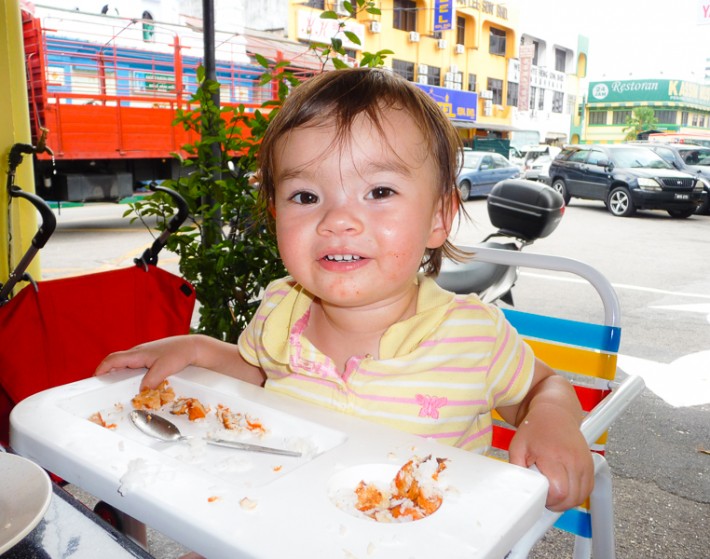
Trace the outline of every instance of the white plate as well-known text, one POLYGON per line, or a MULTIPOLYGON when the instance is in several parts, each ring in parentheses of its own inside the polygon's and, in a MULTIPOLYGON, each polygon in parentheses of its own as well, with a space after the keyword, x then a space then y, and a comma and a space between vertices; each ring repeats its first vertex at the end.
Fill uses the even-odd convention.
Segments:
POLYGON ((42 519, 49 505, 52 495, 51 482, 46 472, 35 463, 16 455, 0 452, 0 554, 10 549, 27 535, 42 519))

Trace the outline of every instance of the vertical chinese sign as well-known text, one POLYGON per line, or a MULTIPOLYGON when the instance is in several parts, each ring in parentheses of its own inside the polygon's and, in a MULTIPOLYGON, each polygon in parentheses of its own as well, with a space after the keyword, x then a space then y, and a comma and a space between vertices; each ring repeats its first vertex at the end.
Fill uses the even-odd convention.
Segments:
POLYGON ((529 110, 530 100, 531 71, 532 67, 532 63, 535 51, 535 45, 526 43, 520 46, 520 67, 519 78, 518 101, 518 111, 525 111, 529 110))
POLYGON ((436 0, 434 11, 434 24, 433 29, 435 32, 439 32, 449 30, 453 28, 453 15, 454 11, 453 0, 436 0))

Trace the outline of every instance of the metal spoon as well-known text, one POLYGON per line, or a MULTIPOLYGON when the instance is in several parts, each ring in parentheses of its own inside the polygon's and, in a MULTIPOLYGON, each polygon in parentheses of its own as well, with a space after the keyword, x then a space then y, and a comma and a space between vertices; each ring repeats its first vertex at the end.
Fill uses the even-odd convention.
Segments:
MULTIPOLYGON (((188 440, 192 437, 182 435, 176 425, 167 419, 153 412, 146 410, 134 410, 130 413, 130 417, 135 426, 144 433, 154 438, 168 442, 172 442, 188 440)), ((206 442, 213 445, 248 451, 274 454, 286 456, 298 457, 303 456, 301 452, 262 446, 260 445, 220 439, 204 438, 206 442)))

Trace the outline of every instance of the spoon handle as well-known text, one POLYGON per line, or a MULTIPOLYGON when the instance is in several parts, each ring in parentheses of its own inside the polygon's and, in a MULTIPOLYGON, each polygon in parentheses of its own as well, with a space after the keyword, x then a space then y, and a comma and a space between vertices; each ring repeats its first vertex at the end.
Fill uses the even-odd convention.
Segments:
POLYGON ((274 454, 286 456, 299 457, 303 456, 301 452, 294 451, 269 447, 253 444, 221 439, 211 439, 204 439, 207 443, 219 446, 240 450, 274 454))

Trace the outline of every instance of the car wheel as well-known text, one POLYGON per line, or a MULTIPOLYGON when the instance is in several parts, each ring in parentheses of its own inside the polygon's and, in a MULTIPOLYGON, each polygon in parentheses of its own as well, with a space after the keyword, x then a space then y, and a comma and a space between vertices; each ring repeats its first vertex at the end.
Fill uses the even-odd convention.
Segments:
POLYGON ((463 201, 467 201, 469 199, 471 190, 471 184, 468 180, 464 180, 458 186, 461 198, 463 201))
POLYGON ((566 184, 563 179, 555 179, 552 183, 552 188, 558 192, 562 196, 565 206, 569 204, 571 198, 567 190, 566 184))
POLYGON ((685 219, 696 213, 695 207, 690 209, 680 210, 667 210, 668 214, 673 218, 678 219, 685 219))
POLYGON ((619 217, 627 217, 632 216, 635 212, 635 208, 628 189, 624 187, 616 187, 609 194, 607 202, 607 207, 612 214, 619 217))
POLYGON ((699 206, 696 208, 695 213, 702 215, 706 215, 710 214, 710 192, 707 192, 708 195, 706 197, 703 203, 699 206))

